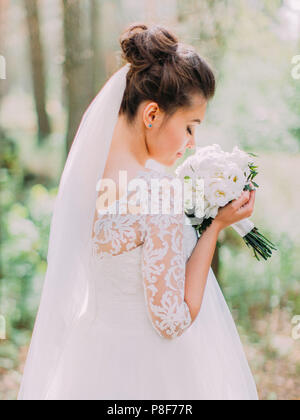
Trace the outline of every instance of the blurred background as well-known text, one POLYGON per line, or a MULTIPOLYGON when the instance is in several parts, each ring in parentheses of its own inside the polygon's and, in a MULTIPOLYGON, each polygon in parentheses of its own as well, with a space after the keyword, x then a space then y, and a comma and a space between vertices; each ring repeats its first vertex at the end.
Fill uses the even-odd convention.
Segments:
POLYGON ((257 385, 260 398, 265 400, 300 399, 300 197, 300 0, 34 0, 0 0, 0 54, 1 232, 0 299, 0 400, 11 400, 16 398, 45 274, 49 229, 55 196, 67 154, 84 110, 106 80, 120 65, 119 36, 128 24, 137 21, 164 24, 175 31, 181 40, 194 46, 214 67, 217 80, 217 94, 209 104, 206 119, 197 130, 198 146, 218 143, 229 152, 234 145, 256 154, 259 173, 255 180, 260 186, 252 219, 264 234, 277 244, 278 250, 268 262, 258 261, 231 227, 222 232, 214 259, 213 268, 237 324, 257 385))

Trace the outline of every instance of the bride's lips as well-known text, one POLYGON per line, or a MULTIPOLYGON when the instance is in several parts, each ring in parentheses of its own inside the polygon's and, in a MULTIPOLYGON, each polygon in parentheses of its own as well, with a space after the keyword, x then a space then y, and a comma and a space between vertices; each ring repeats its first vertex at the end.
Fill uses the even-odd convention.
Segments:
POLYGON ((178 152, 177 155, 178 157, 182 157, 183 155, 183 153, 182 152, 178 152))

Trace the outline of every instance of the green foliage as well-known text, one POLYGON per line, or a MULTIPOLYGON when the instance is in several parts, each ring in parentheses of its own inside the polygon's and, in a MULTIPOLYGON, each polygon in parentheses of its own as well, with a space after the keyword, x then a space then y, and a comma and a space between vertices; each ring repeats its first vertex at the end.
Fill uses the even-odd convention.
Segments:
POLYGON ((253 331, 253 322, 263 317, 267 313, 271 312, 276 308, 280 308, 285 310, 290 313, 300 313, 300 286, 299 282, 300 264, 298 257, 300 249, 300 244, 296 244, 290 239, 288 234, 284 233, 278 235, 273 231, 267 233, 278 245, 278 251, 268 262, 264 261, 258 262, 250 256, 244 247, 243 240, 239 240, 240 244, 233 246, 225 242, 220 249, 221 272, 221 276, 220 280, 222 288, 231 308, 236 314, 237 322, 246 329, 249 334, 253 331))
POLYGON ((7 323, 7 337, 12 343, 19 344, 23 343, 22 336, 26 342, 28 338, 24 331, 29 332, 32 328, 38 304, 41 286, 46 268, 46 258, 50 219, 53 207, 54 192, 48 191, 43 185, 36 185, 26 188, 24 184, 24 173, 19 169, 23 167, 18 160, 18 151, 13 140, 2 137, 1 142, 4 152, 2 156, 1 183, 1 244, 2 248, 1 259, 1 314, 5 316, 7 323))

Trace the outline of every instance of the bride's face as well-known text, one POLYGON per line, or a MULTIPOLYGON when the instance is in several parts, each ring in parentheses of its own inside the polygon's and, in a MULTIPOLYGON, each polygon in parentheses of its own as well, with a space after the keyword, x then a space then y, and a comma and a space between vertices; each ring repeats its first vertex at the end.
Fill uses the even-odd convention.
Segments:
POLYGON ((183 109, 178 110, 165 124, 162 124, 164 115, 157 107, 157 103, 153 102, 146 107, 149 112, 152 106, 155 111, 146 115, 148 124, 152 122, 152 128, 148 128, 147 133, 147 144, 149 152, 149 158, 155 160, 165 166, 172 166, 184 153, 187 148, 195 148, 195 134, 196 126, 204 120, 207 106, 207 101, 198 95, 193 97, 193 106, 187 110, 183 109))

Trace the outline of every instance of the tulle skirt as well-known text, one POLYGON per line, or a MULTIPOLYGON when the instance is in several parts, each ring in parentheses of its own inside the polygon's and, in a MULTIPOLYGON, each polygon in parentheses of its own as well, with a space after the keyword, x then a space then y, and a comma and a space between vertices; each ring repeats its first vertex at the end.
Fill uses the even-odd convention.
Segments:
POLYGON ((145 301, 139 307, 127 308, 127 328, 107 319, 92 320, 85 316, 74 326, 63 353, 53 382, 46 399, 53 400, 195 400, 257 400, 258 396, 254 380, 247 361, 234 321, 212 270, 210 269, 201 309, 192 326, 179 337, 172 339, 161 338, 153 327, 145 311, 145 301), (130 317, 135 320, 139 317, 139 328, 130 328, 130 317))

